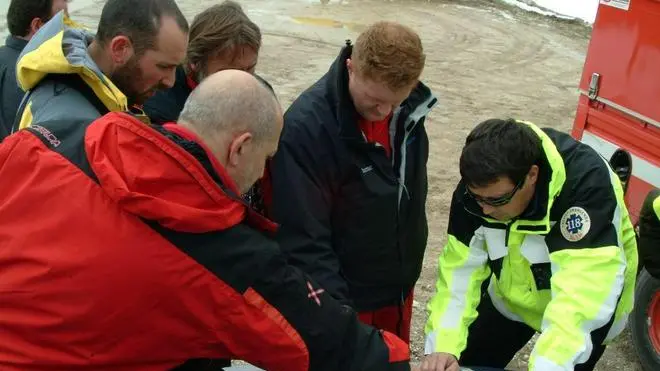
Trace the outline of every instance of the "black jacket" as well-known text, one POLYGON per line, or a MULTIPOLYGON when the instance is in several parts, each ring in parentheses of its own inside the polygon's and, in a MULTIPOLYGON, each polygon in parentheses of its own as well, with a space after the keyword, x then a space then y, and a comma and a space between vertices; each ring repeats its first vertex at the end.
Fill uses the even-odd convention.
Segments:
POLYGON ((638 246, 640 257, 640 266, 643 265, 650 274, 660 280, 660 218, 654 207, 654 203, 660 202, 656 200, 660 198, 660 190, 654 188, 647 196, 643 204, 639 219, 639 239, 638 246))
POLYGON ((9 35, 4 46, 0 47, 0 95, 0 133, 0 141, 10 134, 14 122, 17 109, 25 92, 18 86, 16 78, 16 66, 17 60, 23 48, 27 45, 27 41, 11 35, 9 35))
POLYGON ((407 296, 419 277, 428 234, 426 215, 428 140, 424 125, 425 117, 437 101, 428 87, 420 82, 405 102, 394 112, 391 122, 392 159, 388 158, 380 145, 366 142, 358 124, 358 116, 348 91, 348 73, 344 62, 351 54, 352 47, 347 45, 324 76, 295 100, 285 114, 285 123, 278 151, 273 160, 271 171, 273 191, 272 217, 281 224, 278 240, 292 263, 310 274, 335 297, 360 311, 371 310, 398 304, 407 296))
MULTIPOLYGON (((193 82, 189 82, 183 66, 179 66, 176 71, 175 85, 169 89, 157 91, 154 95, 144 103, 143 110, 153 124, 162 124, 170 122, 176 122, 180 114, 189 95, 197 84, 193 82)), ((272 86, 266 80, 255 74, 256 78, 260 81, 273 92, 272 86)))

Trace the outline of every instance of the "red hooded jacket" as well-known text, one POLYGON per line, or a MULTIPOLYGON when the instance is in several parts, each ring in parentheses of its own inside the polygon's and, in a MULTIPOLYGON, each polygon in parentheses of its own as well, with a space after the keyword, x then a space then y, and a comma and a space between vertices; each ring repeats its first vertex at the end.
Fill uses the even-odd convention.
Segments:
POLYGON ((310 278, 287 264, 277 245, 268 236, 274 225, 247 208, 239 197, 235 185, 203 144, 191 133, 181 126, 150 127, 125 113, 111 113, 93 122, 52 122, 22 130, 0 143, 0 278, 0 370, 90 370, 137 371, 168 370, 196 359, 242 359, 270 371, 337 370, 409 370, 407 345, 394 336, 361 324, 352 310, 341 306, 310 278))

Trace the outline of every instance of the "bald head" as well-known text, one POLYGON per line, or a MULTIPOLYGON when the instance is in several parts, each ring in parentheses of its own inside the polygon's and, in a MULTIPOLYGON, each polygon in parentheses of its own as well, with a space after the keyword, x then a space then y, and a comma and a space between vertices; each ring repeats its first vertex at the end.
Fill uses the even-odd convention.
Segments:
POLYGON ((208 76, 189 96, 179 117, 179 124, 188 128, 197 134, 209 147, 218 161, 223 165, 241 193, 247 192, 263 173, 266 160, 273 155, 277 149, 283 121, 281 108, 273 92, 249 73, 236 70, 224 70, 208 76))
POLYGON ((282 114, 280 106, 273 92, 251 74, 237 70, 224 70, 211 75, 202 82, 189 96, 179 117, 179 123, 190 128, 205 140, 218 140, 230 138, 238 134, 247 132, 251 133, 254 141, 270 140, 279 135, 282 114))

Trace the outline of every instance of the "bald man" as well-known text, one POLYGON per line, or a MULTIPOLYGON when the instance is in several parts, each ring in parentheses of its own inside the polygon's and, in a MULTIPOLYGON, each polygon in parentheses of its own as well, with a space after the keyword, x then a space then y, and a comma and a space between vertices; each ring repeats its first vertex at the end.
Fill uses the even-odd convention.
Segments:
POLYGON ((270 235, 276 226, 248 208, 238 197, 261 175, 266 157, 275 152, 282 125, 282 109, 270 91, 247 73, 229 70, 209 76, 187 99, 178 125, 149 127, 127 113, 111 113, 90 123, 62 120, 33 126, 8 138, 0 147, 0 176, 13 182, 0 182, 0 296, 0 360, 3 370, 111 370, 115 371, 208 370, 209 359, 242 359, 270 371, 343 370, 409 370, 407 346, 393 335, 361 324, 353 311, 338 304, 315 282, 288 264, 270 235))

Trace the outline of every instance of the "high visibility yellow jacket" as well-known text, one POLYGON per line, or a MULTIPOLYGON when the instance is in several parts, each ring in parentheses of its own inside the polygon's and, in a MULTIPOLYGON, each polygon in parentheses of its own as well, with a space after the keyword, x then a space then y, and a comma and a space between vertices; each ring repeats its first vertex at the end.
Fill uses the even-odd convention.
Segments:
MULTIPOLYGON (((637 265, 637 249, 634 231, 624 201, 624 194, 619 180, 602 157, 592 149, 567 135, 551 129, 541 129, 529 123, 520 123, 530 125, 541 139, 544 153, 535 195, 526 211, 517 219, 506 223, 487 218, 476 203, 465 195, 465 185, 459 184, 454 194, 450 214, 447 243, 439 260, 439 275, 436 294, 428 306, 430 315, 426 328, 426 353, 445 352, 453 354, 458 358, 467 345, 468 328, 478 315, 476 309, 480 301, 482 283, 489 279, 488 294, 496 309, 508 319, 525 323, 541 333, 530 359, 530 370, 572 370, 574 365, 585 362, 589 358, 593 346, 590 333, 606 326, 610 326, 606 342, 622 332, 632 307, 637 265)), ((507 341, 505 335, 498 341, 507 341)))

